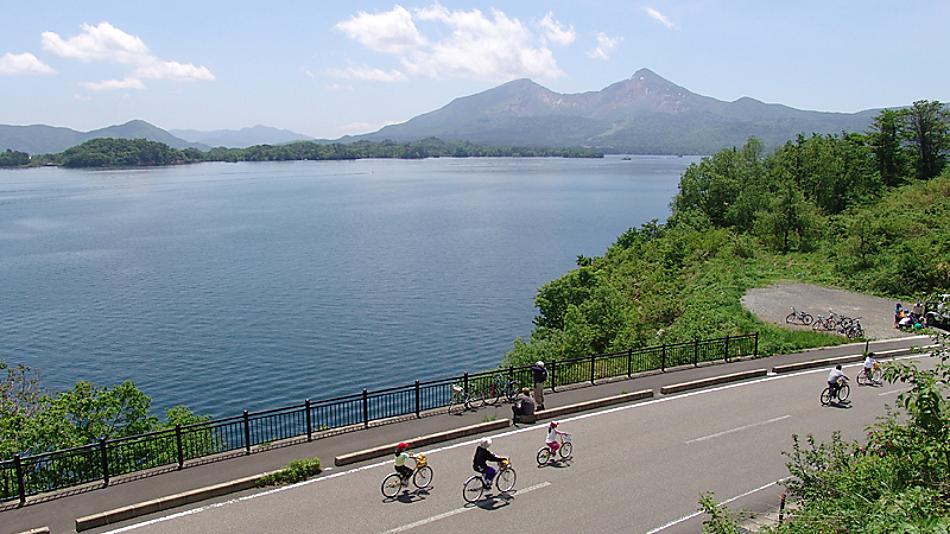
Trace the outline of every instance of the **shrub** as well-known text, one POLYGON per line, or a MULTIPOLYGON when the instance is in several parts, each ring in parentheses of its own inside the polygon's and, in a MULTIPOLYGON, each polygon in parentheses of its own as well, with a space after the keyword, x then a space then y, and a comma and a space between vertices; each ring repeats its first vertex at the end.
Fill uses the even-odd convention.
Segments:
POLYGON ((321 471, 321 463, 319 457, 313 457, 304 459, 294 460, 290 462, 282 469, 264 476, 257 482, 260 487, 266 486, 292 484, 304 480, 321 471))

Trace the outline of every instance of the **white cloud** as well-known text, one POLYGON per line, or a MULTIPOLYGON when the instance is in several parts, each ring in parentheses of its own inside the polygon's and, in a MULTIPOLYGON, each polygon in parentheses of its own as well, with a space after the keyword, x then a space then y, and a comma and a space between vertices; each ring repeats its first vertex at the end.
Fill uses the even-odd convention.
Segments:
MULTIPOLYGON (((526 77, 549 79, 563 75, 546 43, 543 35, 535 33, 516 18, 510 18, 504 12, 493 9, 488 17, 479 10, 450 10, 438 4, 419 9, 411 13, 397 5, 391 12, 369 15, 363 12, 336 25, 352 39, 372 50, 398 55, 401 70, 375 70, 376 77, 361 77, 391 82, 395 76, 424 76, 434 78, 466 78, 498 80, 526 77), (417 29, 415 22, 423 22, 434 28, 437 38, 428 38, 417 29), (378 28, 378 34, 371 34, 370 28, 378 28)), ((562 33, 557 36, 564 41, 573 28, 563 29, 551 16, 550 20, 562 33)))
POLYGON ((371 14, 361 11, 344 21, 337 23, 335 27, 346 34, 350 38, 375 51, 396 54, 402 53, 424 44, 425 41, 413 22, 411 13, 401 6, 397 5, 390 11, 371 14))
POLYGON ((387 71, 382 69, 359 65, 344 68, 328 69, 326 72, 327 75, 335 78, 385 82, 397 82, 406 80, 406 75, 397 70, 391 70, 387 71))
POLYGON ((131 77, 120 80, 106 80, 99 82, 81 82, 79 86, 91 91, 105 91, 114 90, 133 89, 140 90, 146 88, 140 79, 131 77))
POLYGON ((673 29, 675 25, 670 19, 656 9, 651 7, 648 7, 643 9, 649 17, 659 22, 669 29, 673 29))
POLYGON ((548 12, 538 25, 544 32, 546 37, 551 41, 562 46, 567 46, 574 42, 576 38, 576 33, 572 25, 565 27, 558 21, 554 17, 552 12, 548 12))
POLYGON ((0 75, 35 74, 51 74, 55 72, 52 68, 41 61, 32 54, 28 53, 15 54, 11 53, 6 53, 0 56, 0 75))
POLYGON ((612 50, 618 46, 623 41, 623 37, 610 37, 602 32, 598 32, 596 35, 597 46, 587 54, 594 59, 604 60, 608 59, 612 50))
POLYGON ((102 22, 95 26, 87 24, 81 25, 82 32, 78 35, 65 39, 55 32, 43 32, 41 36, 42 48, 61 57, 87 62, 102 61, 131 65, 135 67, 132 73, 120 80, 106 80, 99 82, 84 82, 80 84, 84 88, 95 91, 118 89, 144 89, 143 79, 172 80, 170 81, 215 80, 214 76, 207 67, 161 59, 153 54, 139 37, 127 33, 107 22, 102 22))

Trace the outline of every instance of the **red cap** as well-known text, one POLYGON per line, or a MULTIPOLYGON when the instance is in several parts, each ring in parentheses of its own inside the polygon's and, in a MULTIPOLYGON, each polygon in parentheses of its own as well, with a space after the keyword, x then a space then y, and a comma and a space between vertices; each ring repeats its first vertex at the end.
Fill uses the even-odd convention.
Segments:
POLYGON ((397 445, 396 449, 401 451, 410 448, 410 444, 406 442, 401 442, 397 445))

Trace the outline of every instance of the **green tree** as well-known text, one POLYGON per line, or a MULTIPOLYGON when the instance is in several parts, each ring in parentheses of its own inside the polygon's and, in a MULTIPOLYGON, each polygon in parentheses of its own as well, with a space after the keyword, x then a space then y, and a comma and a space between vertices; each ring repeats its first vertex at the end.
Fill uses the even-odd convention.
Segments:
POLYGON ((903 133, 903 125, 905 120, 906 112, 899 110, 884 109, 875 118, 873 123, 868 132, 868 140, 874 154, 879 175, 884 185, 892 187, 899 185, 903 181, 906 171, 907 161, 902 143, 903 133))
POLYGON ((917 178, 922 179, 928 179, 938 176, 946 163, 947 153, 950 148, 950 114, 939 101, 930 101, 922 100, 914 102, 905 115, 906 119, 907 134, 913 154, 913 160, 917 178))
POLYGON ((810 248, 809 238, 813 236, 818 221, 813 206, 806 201, 803 195, 787 177, 782 182, 777 193, 769 203, 767 209, 758 212, 755 224, 756 234, 773 248, 783 253, 787 253, 794 248, 801 249, 806 249, 810 248))

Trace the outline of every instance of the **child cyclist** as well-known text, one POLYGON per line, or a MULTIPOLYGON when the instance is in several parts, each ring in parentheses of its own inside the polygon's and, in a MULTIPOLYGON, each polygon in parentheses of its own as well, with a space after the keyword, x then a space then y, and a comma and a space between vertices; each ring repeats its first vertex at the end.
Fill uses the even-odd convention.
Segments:
POLYGON ((410 447, 410 443, 405 442, 401 442, 396 446, 395 453, 395 469, 401 476, 405 484, 413 476, 413 470, 406 465, 406 460, 411 459, 415 460, 416 456, 412 455, 409 451, 410 447))
POLYGON ((869 352, 866 356, 864 363, 864 371, 866 376, 869 381, 873 381, 873 369, 876 364, 875 356, 875 352, 869 352))
POLYGON ((571 435, 558 429, 559 425, 559 421, 553 421, 549 423, 547 436, 545 441, 547 446, 551 451, 552 455, 557 452, 560 447, 560 444, 557 437, 558 435, 567 436, 571 435))

